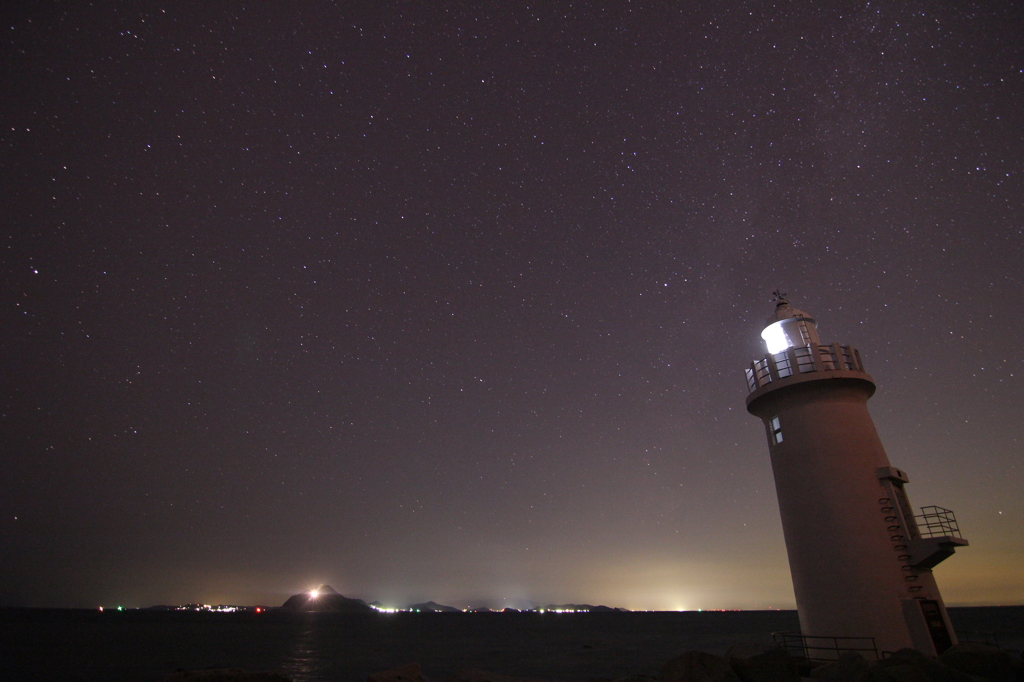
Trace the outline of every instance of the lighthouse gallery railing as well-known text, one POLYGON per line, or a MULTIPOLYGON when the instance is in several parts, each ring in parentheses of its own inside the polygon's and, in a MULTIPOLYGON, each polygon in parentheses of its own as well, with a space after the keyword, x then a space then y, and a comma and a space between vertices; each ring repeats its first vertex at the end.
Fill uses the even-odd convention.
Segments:
POLYGON ((767 355, 764 359, 753 362, 746 371, 748 390, 752 392, 776 380, 797 374, 845 370, 865 371, 858 351, 851 346, 834 343, 830 345, 812 345, 788 348, 785 352, 767 355))

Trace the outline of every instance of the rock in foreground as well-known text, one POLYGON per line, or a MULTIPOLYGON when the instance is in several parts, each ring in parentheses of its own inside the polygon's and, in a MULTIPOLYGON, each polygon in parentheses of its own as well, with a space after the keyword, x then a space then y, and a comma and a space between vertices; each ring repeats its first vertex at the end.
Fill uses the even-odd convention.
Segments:
POLYGON ((1000 682, 1014 680, 1015 678, 1024 680, 1024 659, 1015 671, 1015 663, 1009 652, 990 646, 977 643, 963 643, 946 650, 938 659, 941 663, 951 668, 976 676, 980 676, 990 680, 1000 682))
POLYGON ((215 669, 178 671, 164 678, 164 682, 291 682, 290 678, 282 673, 270 672, 258 672, 235 668, 215 669))
POLYGON ((383 671, 371 674, 368 678, 368 682, 430 682, 422 675, 420 663, 410 663, 383 671))
POLYGON ((733 670, 728 659, 705 652, 693 651, 688 651, 664 664, 661 671, 661 682, 742 682, 733 670))
MULTIPOLYGON (((1024 682, 1024 664, 1012 659, 1008 653, 991 647, 964 644, 950 649, 938 661, 912 649, 903 649, 881 660, 868 662, 857 652, 846 652, 834 661, 810 669, 810 678, 822 682, 1024 682)), ((784 648, 743 643, 732 646, 724 657, 700 651, 687 651, 665 663, 658 679, 642 674, 618 678, 617 682, 801 682, 800 667, 810 668, 811 662, 793 658, 784 648)), ((409 664, 370 675, 368 682, 430 682, 422 673, 419 664, 409 664)), ((544 682, 541 680, 521 678, 475 669, 466 669, 450 677, 446 682, 544 682)), ((612 682, 610 678, 598 678, 591 682, 612 682)))

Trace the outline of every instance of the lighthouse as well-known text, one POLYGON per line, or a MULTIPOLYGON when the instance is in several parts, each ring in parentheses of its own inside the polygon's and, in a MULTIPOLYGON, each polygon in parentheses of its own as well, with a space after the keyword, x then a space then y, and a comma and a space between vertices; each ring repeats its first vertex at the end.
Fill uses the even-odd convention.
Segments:
POLYGON ((907 494, 908 474, 890 464, 866 404, 877 388, 855 347, 821 343, 814 318, 792 306, 777 292, 777 305, 761 333, 768 353, 747 368, 747 410, 762 420, 766 432, 801 629, 802 645, 810 658, 834 658, 845 649, 873 652, 879 656, 908 646, 934 657, 957 642, 931 569, 968 542, 961 537, 953 512, 939 507, 925 507, 915 513, 907 494))

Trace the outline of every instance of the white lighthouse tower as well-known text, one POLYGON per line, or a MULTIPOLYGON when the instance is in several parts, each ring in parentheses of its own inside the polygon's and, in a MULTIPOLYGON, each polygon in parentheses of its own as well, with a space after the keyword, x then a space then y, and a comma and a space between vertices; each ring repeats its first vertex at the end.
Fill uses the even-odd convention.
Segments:
POLYGON ((906 473, 891 466, 866 406, 876 387, 855 348, 841 344, 821 345, 814 320, 805 312, 795 309, 777 293, 778 304, 762 333, 769 354, 747 368, 747 409, 765 424, 804 645, 810 657, 833 658, 843 649, 875 650, 878 655, 910 646, 933 657, 957 642, 931 569, 967 542, 961 538, 953 513, 938 507, 926 507, 916 516, 905 493, 906 473))

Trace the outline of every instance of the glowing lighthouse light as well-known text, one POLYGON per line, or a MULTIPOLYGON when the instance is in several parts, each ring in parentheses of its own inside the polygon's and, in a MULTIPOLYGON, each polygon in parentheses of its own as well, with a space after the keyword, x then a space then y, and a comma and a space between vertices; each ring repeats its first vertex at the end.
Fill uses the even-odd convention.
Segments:
POLYGON ((784 352, 790 348, 803 347, 820 343, 814 319, 804 311, 795 308, 789 304, 784 295, 776 291, 777 305, 772 315, 767 319, 761 335, 766 344, 768 352, 773 355, 784 352))
POLYGON ((766 344, 768 352, 772 354, 780 353, 791 347, 786 334, 782 326, 783 322, 779 321, 764 328, 761 335, 766 344))
POLYGON ((315 589, 310 591, 310 597, 314 599, 316 599, 319 595, 319 591, 315 589))

